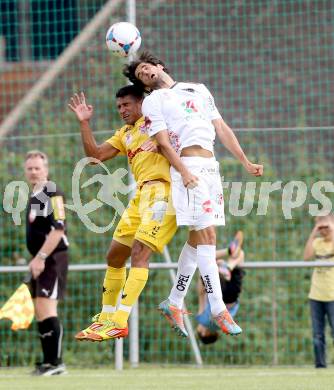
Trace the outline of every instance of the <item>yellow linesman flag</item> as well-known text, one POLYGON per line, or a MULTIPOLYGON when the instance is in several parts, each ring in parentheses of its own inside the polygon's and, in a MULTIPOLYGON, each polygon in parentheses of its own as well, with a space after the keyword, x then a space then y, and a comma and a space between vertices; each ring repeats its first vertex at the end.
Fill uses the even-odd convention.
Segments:
POLYGON ((31 323, 33 319, 34 315, 34 308, 33 303, 30 292, 26 284, 24 283, 19 286, 19 287, 14 293, 8 300, 0 310, 0 319, 4 318, 8 319, 12 321, 11 329, 15 331, 21 329, 27 329, 31 323))

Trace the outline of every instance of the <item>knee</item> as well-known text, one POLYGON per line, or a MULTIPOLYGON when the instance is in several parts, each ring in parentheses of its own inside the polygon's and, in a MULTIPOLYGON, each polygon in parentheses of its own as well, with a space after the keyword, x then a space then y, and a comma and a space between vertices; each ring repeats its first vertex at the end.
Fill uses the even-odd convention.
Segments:
POLYGON ((107 252, 106 257, 107 262, 108 266, 112 267, 115 266, 115 257, 112 250, 109 249, 107 252))
POLYGON ((315 346, 319 346, 324 344, 325 342, 325 338, 324 334, 320 333, 315 333, 313 336, 313 342, 315 346))
POLYGON ((139 242, 135 242, 132 248, 131 257, 131 266, 133 267, 144 268, 148 268, 148 257, 146 253, 146 246, 140 242, 138 241, 139 242))
POLYGON ((116 250, 112 247, 108 249, 108 251, 106 255, 107 265, 110 267, 116 268, 120 268, 124 266, 126 262, 127 257, 126 253, 122 253, 121 251, 116 250))

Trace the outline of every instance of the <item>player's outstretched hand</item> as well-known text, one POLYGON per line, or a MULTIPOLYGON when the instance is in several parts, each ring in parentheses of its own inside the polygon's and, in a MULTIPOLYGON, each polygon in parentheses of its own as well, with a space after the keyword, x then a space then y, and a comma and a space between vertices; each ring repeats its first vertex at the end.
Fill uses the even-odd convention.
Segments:
POLYGON ((245 164, 245 168, 251 175, 256 176, 262 176, 263 174, 263 165, 258 164, 254 164, 250 162, 248 162, 245 164))
POLYGON ((79 122, 88 121, 90 120, 93 114, 93 106, 89 105, 86 104, 85 94, 82 92, 79 94, 74 94, 71 98, 71 103, 68 104, 68 107, 75 113, 77 118, 79 122))

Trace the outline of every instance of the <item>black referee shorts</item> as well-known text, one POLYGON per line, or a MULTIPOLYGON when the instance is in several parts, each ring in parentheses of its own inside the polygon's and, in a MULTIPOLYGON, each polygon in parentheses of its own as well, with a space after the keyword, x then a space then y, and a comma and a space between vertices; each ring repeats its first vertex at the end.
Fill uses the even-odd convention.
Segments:
POLYGON ((44 272, 41 273, 37 279, 31 279, 31 292, 32 298, 40 297, 59 300, 64 298, 66 287, 68 267, 68 251, 60 251, 55 253, 51 256, 46 259, 44 272))

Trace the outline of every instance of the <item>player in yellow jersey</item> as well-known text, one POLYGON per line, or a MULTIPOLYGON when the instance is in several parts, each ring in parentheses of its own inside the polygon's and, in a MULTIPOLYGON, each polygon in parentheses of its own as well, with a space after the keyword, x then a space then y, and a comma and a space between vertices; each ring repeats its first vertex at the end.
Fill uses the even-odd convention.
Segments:
POLYGON ((127 155, 129 164, 137 185, 137 191, 124 213, 115 231, 107 256, 108 267, 104 278, 102 298, 102 311, 93 318, 93 323, 74 337, 79 340, 87 340, 98 341, 128 336, 127 322, 133 305, 138 298, 145 285, 148 278, 148 263, 152 252, 162 252, 163 248, 173 236, 176 230, 176 222, 170 199, 170 184, 169 163, 161 154, 157 153, 157 147, 150 139, 147 133, 145 121, 141 113, 141 106, 143 98, 143 92, 132 85, 121 88, 116 94, 117 106, 119 114, 126 124, 110 138, 100 145, 96 143, 90 125, 90 120, 93 115, 93 107, 87 104, 83 93, 73 95, 69 108, 75 113, 80 125, 82 140, 86 155, 102 161, 111 159, 118 155, 127 155), (125 265, 126 261, 131 255, 131 267, 127 279, 125 265), (119 295, 123 288, 123 293, 119 306, 117 306, 119 295))

